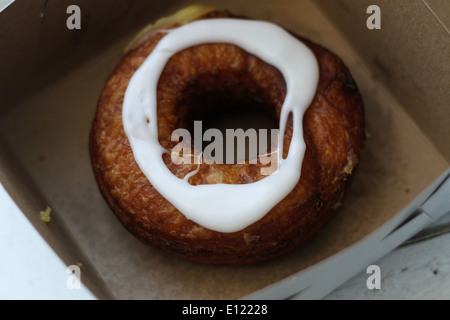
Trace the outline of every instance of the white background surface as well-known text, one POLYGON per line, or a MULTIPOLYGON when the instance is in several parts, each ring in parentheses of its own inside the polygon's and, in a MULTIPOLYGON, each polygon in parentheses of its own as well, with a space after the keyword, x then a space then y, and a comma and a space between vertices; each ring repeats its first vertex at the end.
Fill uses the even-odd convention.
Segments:
MULTIPOLYGON (((0 252, 1 256, 0 271, 0 299, 51 299, 55 300, 82 299, 96 299, 86 288, 70 290, 66 285, 67 280, 71 275, 66 272, 66 267, 28 221, 0 184, 0 218, 2 222, 0 226, 0 252)), ((392 299, 396 300, 403 299, 450 299, 450 234, 449 233, 426 240, 400 247, 387 255, 376 263, 381 269, 381 290, 369 290, 366 285, 367 278, 371 275, 363 271, 355 276, 328 295, 325 299, 392 299)))
POLYGON ((94 299, 93 295, 83 286, 79 289, 68 289, 66 283, 72 275, 66 272, 66 267, 59 258, 22 213, 0 184, 0 234, 0 299, 4 300, 17 299, 50 299, 55 300, 66 299, 94 299))
POLYGON ((450 235, 448 233, 440 236, 396 249, 374 264, 379 266, 381 270, 381 290, 369 290, 366 285, 366 281, 370 275, 363 272, 357 275, 330 294, 324 299, 362 299, 366 300, 370 299, 399 300, 411 299, 420 300, 445 300, 450 299, 450 235))

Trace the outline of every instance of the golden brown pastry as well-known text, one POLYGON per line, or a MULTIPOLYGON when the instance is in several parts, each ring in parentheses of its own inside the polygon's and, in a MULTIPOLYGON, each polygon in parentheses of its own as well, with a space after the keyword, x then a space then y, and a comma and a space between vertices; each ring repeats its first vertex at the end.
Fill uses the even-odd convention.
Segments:
MULTIPOLYGON (((90 138, 90 149, 93 168, 100 189, 109 205, 126 228, 142 241, 179 257, 197 262, 213 264, 247 264, 275 258, 298 248, 314 235, 332 218, 339 206, 359 162, 364 143, 364 120, 362 99, 349 71, 340 59, 328 50, 301 37, 296 37, 308 46, 316 56, 320 69, 320 77, 315 98, 303 117, 303 134, 307 146, 301 170, 301 179, 292 191, 260 220, 238 232, 224 233, 207 229, 186 218, 151 185, 136 163, 122 123, 122 104, 129 80, 164 35, 154 30, 176 28, 180 24, 169 19, 159 23, 139 36, 111 74, 100 96, 90 138)), ((277 69, 234 45, 228 44, 204 44, 186 49, 174 55, 166 65, 158 83, 157 96, 158 135, 161 146, 170 151, 176 143, 171 140, 171 133, 178 128, 189 128, 196 119, 235 111, 233 106, 245 102, 250 109, 268 113, 277 121, 286 92, 286 87, 283 77, 277 69), (217 105, 220 110, 210 111, 210 105, 217 105)), ((260 164, 203 164, 189 182, 194 185, 222 183, 237 184, 250 183, 263 179, 260 164)), ((196 169, 198 165, 175 165, 167 154, 163 160, 173 174, 181 178, 196 169)), ((229 12, 207 9, 194 19, 233 17, 229 12)), ((284 138, 284 153, 288 152, 292 129, 292 119, 289 119, 284 138)))

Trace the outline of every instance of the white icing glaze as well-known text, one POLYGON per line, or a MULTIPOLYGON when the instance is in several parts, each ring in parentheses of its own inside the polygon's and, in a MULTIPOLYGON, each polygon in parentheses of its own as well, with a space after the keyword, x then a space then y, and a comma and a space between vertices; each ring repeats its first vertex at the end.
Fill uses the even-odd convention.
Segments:
POLYGON ((303 114, 312 101, 315 94, 319 75, 318 63, 313 53, 302 43, 279 26, 267 22, 236 19, 206 19, 193 22, 172 30, 162 39, 133 76, 128 86, 123 103, 123 125, 139 167, 157 191, 189 219, 208 229, 226 233, 239 231, 259 220, 265 215, 279 202, 288 195, 299 181, 305 148, 302 125, 303 114), (158 143, 157 116, 157 82, 169 58, 176 53, 186 48, 205 43, 227 43, 236 45, 277 68, 285 78, 287 92, 280 116, 280 134, 278 146, 278 170, 270 176, 251 184, 238 184, 190 185, 186 179, 181 179, 172 174, 162 160, 162 154, 168 152, 158 143), (287 159, 282 159, 282 141, 287 118, 292 112, 294 127, 287 159))

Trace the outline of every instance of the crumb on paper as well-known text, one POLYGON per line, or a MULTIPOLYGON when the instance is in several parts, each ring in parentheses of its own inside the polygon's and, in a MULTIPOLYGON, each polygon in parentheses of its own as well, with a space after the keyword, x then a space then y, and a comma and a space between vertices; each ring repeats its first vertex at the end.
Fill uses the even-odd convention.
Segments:
POLYGON ((50 216, 51 210, 51 209, 48 205, 45 211, 40 211, 40 218, 42 221, 47 223, 50 222, 51 218, 50 216))

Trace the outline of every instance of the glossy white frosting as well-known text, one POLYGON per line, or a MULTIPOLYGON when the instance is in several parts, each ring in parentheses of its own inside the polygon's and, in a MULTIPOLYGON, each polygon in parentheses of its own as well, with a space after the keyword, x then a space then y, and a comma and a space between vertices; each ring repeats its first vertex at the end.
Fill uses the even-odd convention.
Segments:
POLYGON ((319 68, 315 56, 305 45, 279 26, 266 22, 250 20, 221 18, 200 20, 192 22, 172 30, 165 35, 133 76, 126 91, 123 106, 123 125, 137 163, 142 171, 157 191, 189 219, 208 229, 227 233, 239 231, 259 220, 265 215, 279 202, 290 193, 300 179, 301 169, 305 148, 302 124, 303 114, 311 103, 315 94, 319 76, 319 68), (164 67, 172 55, 186 48, 205 43, 227 43, 236 45, 277 68, 284 76, 287 91, 281 112, 279 125, 280 131, 278 146, 278 170, 261 180, 248 184, 219 184, 194 186, 188 183, 187 178, 181 179, 172 174, 163 161, 162 154, 168 152, 158 143, 157 116, 157 84, 164 67), (287 118, 291 112, 293 116, 293 133, 288 155, 286 159, 282 158, 282 140, 287 118))

